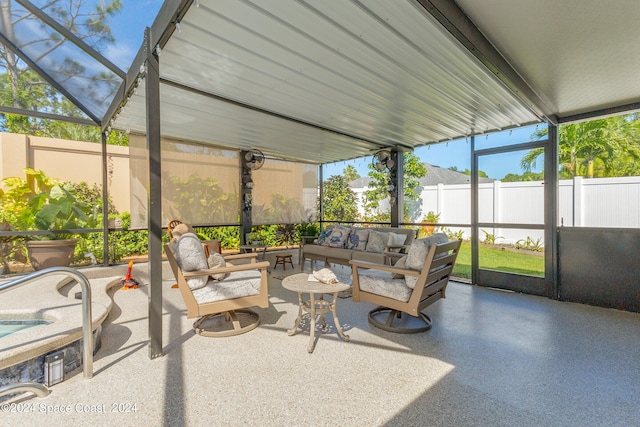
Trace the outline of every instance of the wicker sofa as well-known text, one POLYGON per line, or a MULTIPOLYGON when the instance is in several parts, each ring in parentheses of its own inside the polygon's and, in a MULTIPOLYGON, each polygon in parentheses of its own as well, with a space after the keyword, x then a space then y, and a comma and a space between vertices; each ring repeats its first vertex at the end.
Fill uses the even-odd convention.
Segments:
POLYGON ((303 267, 307 259, 311 261, 322 261, 326 267, 333 263, 347 265, 352 259, 377 263, 387 263, 387 252, 400 252, 407 248, 415 238, 416 231, 411 229, 388 227, 372 227, 362 228, 346 227, 337 225, 325 229, 314 243, 308 243, 303 246, 301 259, 303 267))

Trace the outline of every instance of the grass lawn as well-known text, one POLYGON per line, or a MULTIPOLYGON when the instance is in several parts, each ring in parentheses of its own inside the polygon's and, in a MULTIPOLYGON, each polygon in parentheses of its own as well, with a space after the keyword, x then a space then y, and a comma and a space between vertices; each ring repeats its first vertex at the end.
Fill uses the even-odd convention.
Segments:
MULTIPOLYGON (((481 244, 479 248, 479 259, 481 268, 537 276, 544 276, 544 257, 529 251, 515 252, 488 247, 481 244)), ((471 244, 468 242, 463 242, 452 275, 456 277, 471 279, 471 244)))

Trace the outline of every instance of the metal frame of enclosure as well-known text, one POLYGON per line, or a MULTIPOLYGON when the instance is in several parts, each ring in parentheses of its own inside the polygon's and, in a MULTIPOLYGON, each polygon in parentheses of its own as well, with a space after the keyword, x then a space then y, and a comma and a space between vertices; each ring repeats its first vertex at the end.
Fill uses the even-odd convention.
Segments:
MULTIPOLYGON (((368 156, 382 149, 389 150, 397 162, 392 178, 395 188, 402 188, 403 153, 425 145, 461 138, 471 138, 472 174, 472 260, 474 284, 499 287, 561 299, 640 311, 638 263, 631 248, 637 240, 638 230, 604 230, 564 229, 558 227, 558 124, 640 109, 640 83, 637 78, 637 59, 624 49, 635 49, 640 33, 636 20, 640 6, 635 0, 620 1, 613 6, 596 1, 532 2, 454 0, 373 0, 337 2, 166 0, 152 26, 145 31, 144 42, 127 73, 121 71, 25 0, 16 2, 32 12, 121 79, 109 105, 93 109, 31 58, 17 40, 0 30, 0 41, 64 94, 106 132, 114 128, 145 136, 148 154, 148 209, 150 289, 149 304, 150 358, 162 356, 162 180, 161 139, 167 138, 243 151, 257 149, 274 158, 322 164, 368 156), (478 202, 478 157, 497 150, 476 150, 473 136, 545 121, 550 127, 547 141, 523 144, 520 148, 545 147, 544 231, 545 249, 545 278, 499 274, 478 268, 478 202), (618 266, 632 265, 626 270, 604 265, 602 251, 583 251, 587 243, 597 247, 600 241, 619 256, 618 266), (605 58, 582 63, 581 59, 595 49, 605 58), (580 37, 567 37, 566 31, 579 32, 580 37), (584 12, 580 17, 571 12, 577 8, 584 12), (610 287, 622 283, 614 293, 610 287)), ((391 206, 391 225, 402 225, 402 201, 391 206)), ((250 230, 250 217, 242 213, 241 230, 250 230)), ((502 227, 530 228, 531 224, 496 224, 502 227)), ((14 109, 2 107, 4 113, 20 113, 14 109)))

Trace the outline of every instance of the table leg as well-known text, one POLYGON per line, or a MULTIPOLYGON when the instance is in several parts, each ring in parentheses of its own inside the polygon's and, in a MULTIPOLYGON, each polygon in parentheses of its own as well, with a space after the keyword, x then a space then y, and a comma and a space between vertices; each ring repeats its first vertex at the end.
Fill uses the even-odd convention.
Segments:
POLYGON ((337 314, 336 304, 338 296, 338 293, 333 293, 333 300, 331 306, 334 322, 337 330, 341 338, 345 341, 349 341, 350 337, 344 333, 340 324, 337 314))
POLYGON ((293 328, 287 331, 289 336, 296 334, 300 326, 302 315, 303 309, 303 305, 302 294, 298 292, 299 308, 298 315, 293 328))
POLYGON ((311 320, 310 325, 310 339, 307 351, 312 354, 315 344, 315 339, 316 317, 316 311, 315 296, 312 291, 310 294, 310 316, 311 320))
MULTIPOLYGON (((326 331, 327 326, 325 318, 326 306, 324 303, 320 303, 323 309, 321 312, 322 330, 325 331, 326 331)), ((324 297, 321 293, 319 298, 322 302, 324 299, 324 297)))

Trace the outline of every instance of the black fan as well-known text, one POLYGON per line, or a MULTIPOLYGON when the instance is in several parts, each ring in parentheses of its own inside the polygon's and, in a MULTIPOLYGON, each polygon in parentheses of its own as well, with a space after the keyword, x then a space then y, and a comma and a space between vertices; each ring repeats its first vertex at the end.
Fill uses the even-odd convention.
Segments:
POLYGON ((375 166, 377 170, 382 172, 386 169, 391 170, 395 164, 395 163, 391 157, 391 152, 387 150, 380 150, 374 154, 372 161, 373 165, 375 166))
POLYGON ((245 153, 245 164, 247 168, 251 170, 255 170, 260 169, 263 165, 265 161, 265 156, 261 151, 256 149, 252 149, 245 153))

